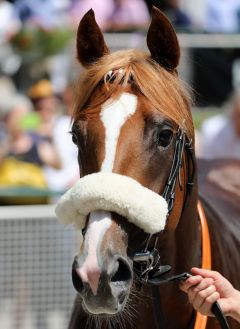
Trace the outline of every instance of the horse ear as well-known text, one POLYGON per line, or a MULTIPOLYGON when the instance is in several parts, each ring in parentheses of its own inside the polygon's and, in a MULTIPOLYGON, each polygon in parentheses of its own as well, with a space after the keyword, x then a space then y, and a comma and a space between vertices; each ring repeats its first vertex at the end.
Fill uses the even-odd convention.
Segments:
POLYGON ((103 35, 95 19, 95 15, 93 10, 91 9, 84 15, 79 24, 77 35, 77 55, 78 59, 83 66, 87 66, 95 62, 99 59, 105 54, 109 53, 109 50, 105 43, 103 35))
POLYGON ((147 44, 153 59, 168 70, 173 70, 178 66, 180 55, 180 49, 176 34, 173 27, 167 17, 157 8, 153 6, 152 11, 152 20, 148 31, 147 38, 147 44))

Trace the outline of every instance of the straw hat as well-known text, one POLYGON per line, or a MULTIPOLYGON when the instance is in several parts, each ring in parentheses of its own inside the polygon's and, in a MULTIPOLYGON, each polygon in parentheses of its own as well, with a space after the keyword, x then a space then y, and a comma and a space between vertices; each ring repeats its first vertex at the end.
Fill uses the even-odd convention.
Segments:
POLYGON ((50 81, 48 80, 44 80, 44 79, 39 81, 31 87, 30 87, 28 92, 28 96, 33 100, 46 97, 53 96, 54 94, 53 87, 50 81))

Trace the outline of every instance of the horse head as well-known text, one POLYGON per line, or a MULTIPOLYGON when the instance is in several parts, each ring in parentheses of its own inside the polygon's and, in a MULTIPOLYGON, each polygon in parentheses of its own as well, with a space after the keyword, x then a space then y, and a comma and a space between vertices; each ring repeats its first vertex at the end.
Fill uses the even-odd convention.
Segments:
MULTIPOLYGON (((73 142, 77 145, 82 187, 87 203, 81 206, 81 210, 86 206, 85 213, 86 217, 79 219, 81 223, 80 228, 84 227, 83 242, 74 263, 73 274, 74 284, 82 299, 82 305, 86 312, 97 315, 114 315, 123 310, 126 305, 134 285, 134 271, 133 262, 135 253, 144 248, 149 235, 161 231, 175 231, 182 213, 187 191, 188 172, 190 167, 184 147, 176 154, 177 143, 182 138, 187 141, 193 140, 193 126, 190 112, 189 97, 178 77, 177 70, 180 53, 178 41, 172 26, 164 14, 154 7, 151 22, 147 36, 147 43, 150 53, 146 53, 135 50, 129 50, 110 53, 103 36, 97 24, 92 10, 85 14, 80 23, 77 34, 77 58, 86 69, 82 75, 77 88, 77 96, 72 131, 73 142), (167 182, 174 168, 173 162, 178 160, 179 167, 169 199, 175 193, 176 197, 170 214, 166 212, 166 205, 161 197, 166 189, 167 182), (158 197, 165 214, 156 214, 153 198, 158 197), (151 221, 153 215, 162 217, 159 224, 156 219, 151 221), (104 203, 104 199, 108 198, 109 209, 104 203), (131 207, 135 207, 135 213, 131 214, 131 207), (104 197, 98 201, 99 193, 104 197), (152 210, 151 217, 146 209, 152 210)), ((62 208, 57 212, 64 217, 74 216, 78 212, 62 208)), ((78 201, 76 197, 71 204, 78 209, 78 201)), ((74 192, 76 196, 79 192, 77 187, 74 192)))

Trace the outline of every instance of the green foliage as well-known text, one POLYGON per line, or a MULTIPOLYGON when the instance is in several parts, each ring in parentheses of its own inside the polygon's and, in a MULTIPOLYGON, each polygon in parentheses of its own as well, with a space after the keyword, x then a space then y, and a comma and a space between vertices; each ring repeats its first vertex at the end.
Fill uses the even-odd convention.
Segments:
POLYGON ((32 29, 25 27, 17 34, 12 38, 11 42, 16 52, 23 56, 30 57, 38 58, 40 59, 52 55, 56 54, 62 51, 69 43, 72 39, 73 35, 73 31, 68 28, 58 28, 50 30, 46 30, 38 28, 32 29))
POLYGON ((194 125, 196 129, 200 129, 203 122, 207 119, 214 116, 219 114, 223 112, 219 109, 214 108, 210 109, 198 108, 200 109, 195 109, 192 113, 193 117, 194 125))

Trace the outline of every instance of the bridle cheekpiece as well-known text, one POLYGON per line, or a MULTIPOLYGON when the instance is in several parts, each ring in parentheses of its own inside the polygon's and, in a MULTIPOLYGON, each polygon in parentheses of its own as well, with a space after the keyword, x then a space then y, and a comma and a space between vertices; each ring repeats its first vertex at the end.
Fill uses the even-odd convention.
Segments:
MULTIPOLYGON (((156 248, 160 232, 155 234, 150 234, 147 239, 146 244, 143 250, 135 253, 133 260, 134 264, 134 271, 136 275, 137 283, 139 290, 143 284, 148 284, 157 285, 171 281, 178 280, 184 280, 190 276, 186 273, 168 278, 164 278, 164 274, 168 273, 171 269, 171 265, 161 265, 159 252, 156 248)), ((195 171, 195 166, 193 156, 192 140, 189 140, 181 128, 179 127, 176 133, 176 141, 171 170, 164 189, 163 196, 168 205, 168 211, 167 216, 168 218, 174 206, 176 194, 176 186, 178 181, 181 190, 183 191, 181 177, 181 170, 183 163, 183 158, 184 148, 187 152, 187 175, 186 194, 184 204, 185 204, 187 195, 190 191, 194 183, 195 171)))

